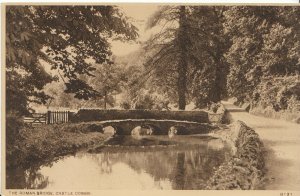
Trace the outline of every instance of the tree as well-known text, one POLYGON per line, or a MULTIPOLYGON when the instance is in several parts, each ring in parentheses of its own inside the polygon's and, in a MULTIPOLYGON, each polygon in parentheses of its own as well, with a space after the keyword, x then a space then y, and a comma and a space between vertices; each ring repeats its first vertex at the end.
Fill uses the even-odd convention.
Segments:
POLYGON ((188 76, 190 79, 190 94, 198 107, 202 107, 211 102, 217 102, 227 96, 226 83, 227 83, 228 65, 224 56, 230 46, 229 37, 225 34, 223 25, 225 20, 224 13, 228 8, 223 6, 193 6, 189 21, 190 31, 190 37, 192 45, 189 49, 190 53, 189 57, 190 65, 190 70, 188 76))
POLYGON ((187 81, 187 77, 188 61, 187 56, 188 58, 187 49, 187 45, 189 41, 186 33, 187 31, 187 20, 186 7, 184 6, 180 6, 179 10, 179 22, 178 33, 178 37, 176 41, 178 41, 179 51, 180 55, 179 57, 179 61, 177 65, 178 78, 177 83, 178 81, 177 85, 178 91, 177 89, 178 95, 178 106, 180 110, 184 110, 186 105, 186 101, 187 81))
POLYGON ((121 88, 125 76, 124 76, 122 67, 118 66, 115 64, 103 64, 98 66, 97 67, 97 68, 94 73, 95 73, 96 77, 92 77, 87 79, 88 83, 95 89, 99 92, 101 92, 101 95, 94 98, 91 101, 95 100, 97 103, 97 100, 102 99, 103 103, 103 108, 106 109, 108 103, 110 106, 114 106, 115 100, 113 96, 120 93, 121 92, 121 88))
MULTIPOLYGON (((147 62, 148 66, 154 65, 156 69, 149 68, 149 73, 154 71, 157 76, 164 74, 165 81, 160 84, 166 84, 168 78, 175 78, 176 84, 171 84, 170 93, 171 95, 175 88, 176 89, 178 108, 184 111, 186 103, 187 83, 187 69, 188 64, 187 59, 187 46, 189 42, 187 34, 187 10, 186 6, 164 6, 158 11, 153 16, 149 21, 148 28, 152 28, 155 26, 163 24, 161 31, 148 41, 146 48, 153 55, 147 62)), ((157 77, 159 81, 161 81, 159 77, 157 77)))
POLYGON ((226 20, 224 24, 226 31, 231 38, 232 44, 226 55, 226 59, 230 65, 230 72, 228 76, 228 91, 231 96, 236 96, 240 102, 257 100, 265 96, 261 93, 266 93, 259 90, 258 86, 263 85, 270 78, 294 75, 299 71, 299 21, 300 11, 299 7, 266 7, 262 6, 256 7, 239 6, 230 8, 225 12, 226 20))
POLYGON ((6 13, 7 23, 6 30, 6 50, 7 96, 7 110, 15 110, 22 114, 28 113, 28 103, 33 102, 44 103, 50 97, 43 92, 43 88, 46 84, 58 79, 58 77, 64 81, 67 93, 74 93, 75 98, 86 99, 97 96, 101 93, 94 89, 84 81, 80 79, 80 75, 94 76, 92 73, 95 69, 89 61, 89 59, 93 59, 99 64, 110 62, 110 57, 111 53, 108 38, 124 40, 134 40, 137 36, 137 29, 126 21, 122 13, 121 14, 115 6, 6 6, 6 13), (45 71, 50 67, 52 71, 45 71), (56 71, 58 76, 52 75, 56 71))
POLYGON ((156 26, 162 29, 146 43, 146 48, 152 55, 146 64, 149 73, 153 74, 153 82, 165 87, 170 96, 176 95, 178 99, 178 103, 179 109, 184 109, 187 102, 192 100, 196 101, 198 106, 202 106, 211 101, 215 102, 220 101, 222 97, 226 92, 225 87, 226 81, 227 65, 224 59, 224 54, 229 44, 223 30, 223 25, 224 17, 223 13, 226 8, 222 7, 179 6, 164 6, 149 20, 149 28, 156 26))

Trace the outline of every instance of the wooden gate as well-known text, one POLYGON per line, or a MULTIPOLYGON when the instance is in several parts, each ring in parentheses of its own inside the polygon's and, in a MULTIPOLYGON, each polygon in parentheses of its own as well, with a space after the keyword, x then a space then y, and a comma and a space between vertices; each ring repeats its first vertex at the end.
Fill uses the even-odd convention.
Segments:
POLYGON ((47 124, 54 124, 65 123, 69 121, 69 113, 71 112, 67 111, 48 111, 47 114, 47 124))
POLYGON ((24 117, 24 123, 31 124, 45 124, 46 122, 47 117, 46 113, 33 113, 28 116, 24 117))

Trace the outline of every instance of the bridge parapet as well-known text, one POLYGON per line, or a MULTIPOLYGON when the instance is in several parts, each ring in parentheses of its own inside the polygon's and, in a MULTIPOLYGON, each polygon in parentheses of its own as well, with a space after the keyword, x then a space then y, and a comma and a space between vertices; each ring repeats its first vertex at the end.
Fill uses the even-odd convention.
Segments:
POLYGON ((203 111, 170 111, 148 110, 110 110, 90 109, 82 109, 70 120, 73 122, 78 122, 101 121, 114 120, 137 119, 149 119, 164 120, 168 119, 168 120, 191 121, 201 123, 209 123, 209 117, 207 112, 203 111))

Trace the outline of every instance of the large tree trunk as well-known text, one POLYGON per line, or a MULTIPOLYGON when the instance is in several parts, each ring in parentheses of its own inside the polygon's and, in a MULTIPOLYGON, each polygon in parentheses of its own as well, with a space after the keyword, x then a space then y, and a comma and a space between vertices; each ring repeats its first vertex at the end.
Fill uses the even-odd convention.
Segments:
POLYGON ((179 27, 178 40, 178 44, 180 52, 179 60, 178 65, 178 79, 177 83, 178 97, 178 105, 180 110, 185 110, 186 103, 187 79, 187 68, 188 64, 187 59, 187 30, 186 7, 184 6, 180 6, 179 27))
POLYGON ((228 69, 227 64, 223 62, 222 58, 223 54, 221 51, 217 50, 216 49, 216 53, 213 56, 213 57, 215 64, 215 71, 214 76, 215 74, 215 79, 213 85, 212 92, 211 90, 210 95, 211 101, 215 102, 219 102, 226 94, 226 88, 228 69))
POLYGON ((216 103, 217 102, 221 101, 221 95, 223 90, 222 87, 222 82, 225 82, 222 79, 223 76, 224 78, 223 74, 225 75, 225 73, 223 73, 222 64, 221 63, 219 58, 221 57, 217 56, 219 57, 218 59, 215 60, 216 65, 215 70, 215 78, 212 91, 211 94, 211 101, 216 103))

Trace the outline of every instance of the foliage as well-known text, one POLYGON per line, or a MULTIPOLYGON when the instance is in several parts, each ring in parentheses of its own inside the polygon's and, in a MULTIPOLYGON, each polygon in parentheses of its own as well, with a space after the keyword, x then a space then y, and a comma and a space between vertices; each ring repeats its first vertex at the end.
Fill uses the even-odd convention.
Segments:
POLYGON ((120 93, 121 93, 126 77, 122 67, 121 66, 116 64, 117 63, 106 63, 104 64, 98 65, 96 66, 96 70, 94 71, 95 77, 82 77, 83 80, 87 82, 90 86, 98 92, 100 92, 97 96, 93 97, 82 104, 83 107, 101 107, 105 109, 107 108, 107 103, 110 107, 114 107, 116 103, 115 96, 120 93))
POLYGON ((267 106, 271 106, 276 111, 289 109, 290 110, 297 109, 296 105, 294 105, 288 104, 289 100, 293 99, 294 100, 300 100, 300 82, 294 82, 297 81, 297 77, 289 76, 291 77, 281 77, 265 79, 268 81, 261 82, 263 83, 255 90, 256 100, 253 101, 254 106, 262 106, 260 107, 266 108, 267 106), (263 92, 265 93, 260 93, 263 92))
POLYGON ((153 78, 153 82, 167 88, 170 97, 175 94, 176 94, 179 109, 185 109, 186 102, 187 62, 187 46, 189 42, 187 35, 187 10, 186 6, 162 6, 152 17, 148 22, 149 28, 163 24, 161 31, 154 36, 146 43, 145 50, 151 54, 152 54, 145 64, 146 66, 147 74, 151 74, 155 75, 153 78))
POLYGON ((191 34, 192 46, 189 50, 193 52, 189 57, 191 62, 190 71, 188 77, 191 78, 190 87, 191 96, 198 107, 202 107, 211 101, 216 103, 226 96, 226 78, 228 70, 228 65, 224 57, 224 53, 226 52, 230 45, 229 39, 224 32, 223 24, 225 20, 224 13, 228 8, 226 7, 206 7, 195 6, 190 18, 191 34))
POLYGON ((156 25, 161 27, 161 31, 152 37, 146 44, 146 49, 151 55, 146 64, 148 72, 152 74, 152 83, 155 84, 155 88, 159 88, 168 93, 168 97, 177 97, 178 101, 178 105, 180 109, 184 98, 180 101, 181 97, 187 96, 188 100, 183 102, 195 101, 198 107, 202 107, 211 101, 218 102, 226 93, 225 87, 226 81, 227 64, 223 56, 224 53, 228 47, 228 40, 224 33, 222 24, 224 20, 223 13, 226 7, 218 7, 182 6, 172 6, 163 6, 149 21, 149 26, 152 27, 156 25))
MULTIPOLYGON (((14 144, 15 146, 15 140, 19 139, 19 132, 21 132, 23 128, 23 121, 22 117, 16 114, 16 112, 10 111, 10 112, 6 114, 6 128, 7 132, 12 133, 10 134, 6 134, 6 142, 7 146, 12 147, 14 144)), ((7 148, 7 149, 8 155, 12 149, 11 148, 7 148)))
POLYGON ((285 76, 283 77, 270 77, 263 80, 260 85, 258 85, 254 92, 254 97, 251 101, 252 105, 251 113, 258 115, 262 115, 268 117, 274 118, 278 118, 299 123, 300 115, 300 87, 299 76, 285 76))
MULTIPOLYGON (((48 108, 47 109, 51 110, 51 108, 64 108, 75 109, 79 108, 87 102, 87 100, 79 100, 75 98, 74 99, 74 94, 70 93, 66 93, 65 90, 66 86, 65 85, 62 81, 56 82, 55 81, 45 85, 44 90, 45 93, 51 95, 51 98, 48 99, 46 104, 44 105, 48 108)), ((30 106, 33 105, 32 107, 36 107, 34 106, 36 105, 30 104, 30 106)))
POLYGON ((23 128, 22 132, 18 134, 20 138, 11 149, 11 153, 7 153, 7 168, 15 168, 17 167, 26 169, 31 166, 38 165, 42 162, 53 159, 56 157, 72 153, 77 151, 78 149, 87 147, 88 146, 96 144, 101 145, 102 142, 110 136, 108 135, 97 132, 92 132, 95 130, 90 130, 92 126, 78 123, 80 124, 66 125, 46 125, 31 127, 33 126, 28 126, 23 128), (83 134, 88 133, 90 134, 83 134))
POLYGON ((135 39, 137 35, 135 27, 128 23, 122 13, 120 13, 116 7, 110 6, 7 6, 6 13, 7 20, 6 33, 6 52, 7 88, 7 100, 8 110, 13 109, 13 103, 22 103, 17 109, 22 114, 26 111, 28 102, 36 101, 34 102, 44 103, 49 97, 42 92, 42 88, 48 83, 58 78, 51 76, 55 69, 65 84, 67 93, 74 93, 75 97, 81 99, 87 99, 100 94, 84 81, 80 79, 80 75, 94 76, 92 73, 95 69, 89 61, 89 59, 93 59, 97 63, 103 63, 110 62, 109 56, 111 55, 110 46, 108 42, 108 38, 127 40, 135 39), (45 70, 44 66, 51 68, 51 72, 45 70), (15 84, 22 88, 14 88, 15 84))
MULTIPOLYGON (((44 87, 52 82, 58 81, 59 77, 65 86, 64 92, 72 94, 75 98, 87 100, 93 97, 103 95, 102 88, 96 89, 81 78, 85 76, 94 77, 93 72, 97 69, 93 66, 92 62, 99 64, 111 64, 111 55, 109 39, 117 39, 125 41, 134 40, 137 36, 137 28, 127 22, 125 17, 115 6, 6 6, 6 111, 7 125, 6 129, 7 143, 7 166, 17 166, 27 161, 42 160, 54 152, 56 157, 58 150, 70 149, 68 147, 60 146, 63 149, 52 149, 53 146, 58 146, 55 142, 62 138, 48 139, 53 136, 44 129, 42 133, 50 137, 37 138, 41 142, 35 145, 36 141, 32 141, 34 144, 22 142, 24 135, 23 127, 20 118, 30 112, 29 103, 46 104, 51 97, 44 92, 44 87)), ((59 98, 67 100, 68 96, 63 97, 59 98)), ((53 89, 54 93, 56 91, 62 89, 53 89)), ((67 145, 63 141, 61 145, 67 145)))
MULTIPOLYGON (((224 24, 226 31, 231 38, 232 44, 226 55, 226 59, 230 65, 230 71, 228 77, 228 91, 230 96, 236 96, 240 102, 254 100, 258 102, 259 96, 269 96, 268 92, 261 88, 260 91, 256 87, 263 86, 270 82, 270 78, 297 75, 299 72, 299 33, 299 17, 300 11, 299 7, 253 7, 237 6, 229 8, 225 13, 226 21, 224 24)), ((271 102, 266 104, 272 104, 271 102)))
POLYGON ((121 101, 121 107, 125 109, 139 109, 158 110, 170 110, 169 103, 169 101, 164 97, 160 95, 155 93, 156 92, 150 92, 145 90, 143 91, 139 91, 139 94, 135 97, 134 101, 131 101, 127 99, 124 99, 122 103, 121 101))
POLYGON ((223 110, 225 110, 223 105, 221 103, 217 103, 211 102, 208 106, 208 111, 215 113, 219 113, 220 112, 224 113, 225 111, 223 110))

